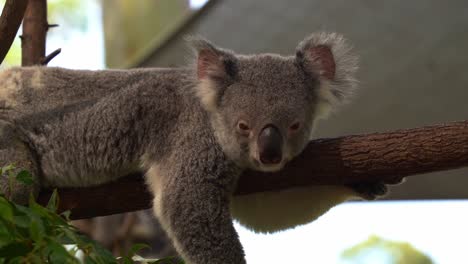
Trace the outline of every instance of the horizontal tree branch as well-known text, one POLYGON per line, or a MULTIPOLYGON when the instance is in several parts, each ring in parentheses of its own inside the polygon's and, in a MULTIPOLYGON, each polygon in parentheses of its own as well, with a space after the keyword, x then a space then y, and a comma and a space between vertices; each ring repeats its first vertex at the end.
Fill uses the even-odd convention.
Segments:
POLYGON ((12 44, 20 26, 27 6, 28 0, 7 0, 3 8, 2 13, 0 17, 0 64, 2 63, 12 44))
MULTIPOLYGON (((330 139, 320 139, 311 141, 301 155, 287 165, 282 171, 274 173, 266 173, 247 171, 241 176, 236 193, 238 195, 267 191, 279 190, 297 186, 335 184, 345 184, 362 181, 383 181, 389 183, 396 183, 403 177, 437 171, 453 169, 468 166, 468 121, 462 121, 442 125, 393 131, 394 132, 347 136, 330 139)), ((130 175, 117 181, 101 186, 86 188, 71 188, 59 190, 61 210, 71 209, 73 219, 86 218, 151 208, 152 196, 146 188, 142 175, 130 175)), ((45 190, 40 195, 40 202, 45 204, 50 196, 50 190, 45 190)))

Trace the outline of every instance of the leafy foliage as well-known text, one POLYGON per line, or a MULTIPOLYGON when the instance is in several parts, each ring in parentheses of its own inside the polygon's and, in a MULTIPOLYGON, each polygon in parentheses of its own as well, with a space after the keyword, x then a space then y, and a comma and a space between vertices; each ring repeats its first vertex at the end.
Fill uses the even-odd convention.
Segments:
MULTIPOLYGON (((70 223, 69 218, 70 212, 57 213, 59 198, 55 190, 45 208, 40 205, 31 197, 27 207, 12 202, 6 199, 4 195, 0 193, 0 264, 7 263, 66 263, 104 264, 121 263, 127 264, 136 262, 149 263, 183 263, 174 259, 149 260, 140 257, 135 254, 148 245, 138 244, 133 246, 126 256, 116 258, 106 249, 94 241, 83 235, 70 223)), ((14 165, 8 165, 0 168, 0 175, 6 175, 10 178, 28 184, 32 184, 32 178, 28 171, 21 170, 16 174, 12 174, 15 170, 14 165)))
POLYGON ((77 232, 76 228, 69 224, 66 214, 60 215, 54 212, 57 208, 58 200, 57 194, 55 191, 47 206, 43 207, 31 199, 28 207, 15 204, 7 200, 4 196, 0 196, 0 263, 80 263, 76 256, 79 251, 83 256, 84 263, 118 263, 111 253, 93 241, 77 232), (68 250, 64 245, 71 244, 76 245, 68 250))
MULTIPOLYGON (((5 193, 3 194, 7 197, 10 197, 10 195, 15 185, 15 181, 19 183, 21 183, 25 185, 32 185, 33 183, 33 179, 29 172, 25 170, 20 170, 18 173, 18 171, 14 165, 15 164, 9 164, 0 168, 0 176, 3 177, 7 177, 6 183, 8 184, 7 188, 5 188, 5 193)), ((1 183, 5 184, 4 182, 1 183)))

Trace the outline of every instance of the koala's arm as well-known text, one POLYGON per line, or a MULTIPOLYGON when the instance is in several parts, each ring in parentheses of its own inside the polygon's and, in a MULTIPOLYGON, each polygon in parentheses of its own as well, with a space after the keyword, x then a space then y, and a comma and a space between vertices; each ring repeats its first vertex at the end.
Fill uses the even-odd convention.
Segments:
POLYGON ((207 264, 212 263, 235 264, 245 263, 243 250, 233 225, 229 208, 229 202, 231 198, 231 193, 240 172, 229 162, 225 160, 222 151, 212 143, 204 145, 203 138, 195 133, 185 146, 178 146, 177 151, 170 156, 158 162, 151 162, 147 174, 148 183, 154 194, 154 211, 173 242, 175 247, 187 263, 196 264, 207 264))

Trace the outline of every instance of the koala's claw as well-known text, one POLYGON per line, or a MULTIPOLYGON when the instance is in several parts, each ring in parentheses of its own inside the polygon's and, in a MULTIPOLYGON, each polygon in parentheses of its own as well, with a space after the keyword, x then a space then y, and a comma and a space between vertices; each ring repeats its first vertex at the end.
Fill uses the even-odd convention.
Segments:
POLYGON ((355 183, 347 185, 350 187, 355 191, 363 198, 367 200, 374 200, 379 197, 385 195, 388 191, 387 185, 383 182, 358 182, 360 183, 355 183))

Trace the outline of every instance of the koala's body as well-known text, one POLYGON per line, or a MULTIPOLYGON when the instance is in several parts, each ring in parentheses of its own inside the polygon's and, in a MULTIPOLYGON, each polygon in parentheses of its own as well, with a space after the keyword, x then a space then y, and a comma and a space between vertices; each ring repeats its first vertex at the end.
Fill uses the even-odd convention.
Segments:
MULTIPOLYGON (((272 54, 240 55, 216 47, 204 40, 191 40, 196 52, 195 66, 184 69, 148 69, 117 71, 83 71, 38 67, 10 69, 0 73, 0 117, 1 121, 0 160, 2 164, 12 162, 31 171, 42 187, 65 187, 90 186, 105 183, 132 172, 144 171, 150 189, 154 195, 154 211, 182 257, 189 263, 217 263, 232 264, 245 263, 244 254, 232 222, 231 214, 243 224, 256 231, 271 232, 310 222, 326 211, 332 206, 357 195, 354 189, 344 186, 307 187, 269 193, 232 197, 239 175, 246 169, 265 171, 276 171, 301 152, 309 140, 315 121, 348 98, 355 85, 356 60, 341 35, 321 33, 312 35, 299 44, 295 56, 283 56, 272 54)), ((21 200, 24 190, 10 194, 14 199, 21 200)))

